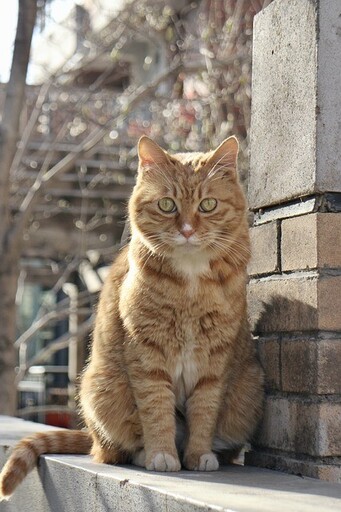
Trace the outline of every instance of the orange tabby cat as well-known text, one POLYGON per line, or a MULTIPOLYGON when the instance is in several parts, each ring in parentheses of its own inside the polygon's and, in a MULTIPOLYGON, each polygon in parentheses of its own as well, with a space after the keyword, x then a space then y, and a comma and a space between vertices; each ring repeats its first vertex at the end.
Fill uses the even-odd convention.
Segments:
POLYGON ((2 497, 8 497, 43 453, 91 453, 96 462, 113 463, 129 462, 157 471, 178 471, 182 466, 190 470, 208 471, 217 470, 219 466, 217 454, 222 450, 231 460, 250 437, 260 417, 263 397, 263 374, 256 359, 247 321, 246 304, 246 266, 249 259, 249 241, 245 199, 238 181, 236 167, 238 144, 234 137, 230 137, 213 152, 170 155, 147 137, 142 137, 139 143, 139 174, 129 205, 132 237, 128 247, 121 251, 103 288, 98 307, 91 358, 82 378, 80 392, 81 410, 89 432, 63 431, 36 434, 19 442, 1 474, 0 486, 2 497))

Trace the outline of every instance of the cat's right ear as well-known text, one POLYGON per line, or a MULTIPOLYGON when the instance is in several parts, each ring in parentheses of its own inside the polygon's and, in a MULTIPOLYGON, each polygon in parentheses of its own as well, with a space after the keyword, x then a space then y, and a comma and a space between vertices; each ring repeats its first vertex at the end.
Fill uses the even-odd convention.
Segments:
POLYGON ((169 162, 167 154, 162 148, 147 136, 142 136, 138 143, 138 150, 139 162, 141 167, 151 166, 153 165, 158 166, 169 162))

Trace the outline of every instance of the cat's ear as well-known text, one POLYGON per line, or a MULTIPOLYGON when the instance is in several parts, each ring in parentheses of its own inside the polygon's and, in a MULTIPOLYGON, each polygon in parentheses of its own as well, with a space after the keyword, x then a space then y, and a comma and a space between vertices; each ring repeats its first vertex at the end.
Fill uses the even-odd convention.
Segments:
POLYGON ((210 173, 214 172, 223 171, 234 174, 236 173, 238 152, 239 150, 239 144, 237 139, 234 135, 225 140, 219 145, 217 149, 213 151, 209 158, 207 163, 210 165, 211 169, 210 173))
POLYGON ((143 167, 146 166, 154 165, 158 166, 169 162, 167 154, 162 148, 147 136, 142 136, 138 143, 138 153, 140 165, 143 167))

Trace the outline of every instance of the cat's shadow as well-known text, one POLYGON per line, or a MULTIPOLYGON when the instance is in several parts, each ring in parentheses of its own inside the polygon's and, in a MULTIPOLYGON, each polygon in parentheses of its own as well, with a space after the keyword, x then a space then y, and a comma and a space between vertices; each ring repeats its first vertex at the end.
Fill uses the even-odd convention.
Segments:
POLYGON ((255 335, 270 334, 277 336, 284 333, 289 333, 305 331, 310 331, 318 328, 319 320, 317 308, 296 299, 292 299, 276 294, 266 301, 252 297, 249 301, 249 318, 252 330, 255 335))

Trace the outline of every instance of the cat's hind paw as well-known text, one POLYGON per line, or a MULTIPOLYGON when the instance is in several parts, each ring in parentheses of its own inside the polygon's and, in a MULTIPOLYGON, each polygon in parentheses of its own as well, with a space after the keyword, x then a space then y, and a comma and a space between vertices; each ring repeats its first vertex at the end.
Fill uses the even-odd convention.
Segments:
POLYGON ((200 456, 198 468, 197 470, 202 471, 215 471, 219 469, 219 463, 217 458, 215 454, 213 453, 207 453, 200 456))
POLYGON ((215 471, 219 469, 219 463, 216 455, 211 452, 206 453, 202 454, 187 456, 185 458, 185 467, 190 470, 199 471, 215 471))
POLYGON ((173 472, 181 470, 181 465, 179 459, 170 454, 166 452, 156 452, 152 457, 150 461, 146 465, 146 469, 149 470, 164 472, 173 472))

